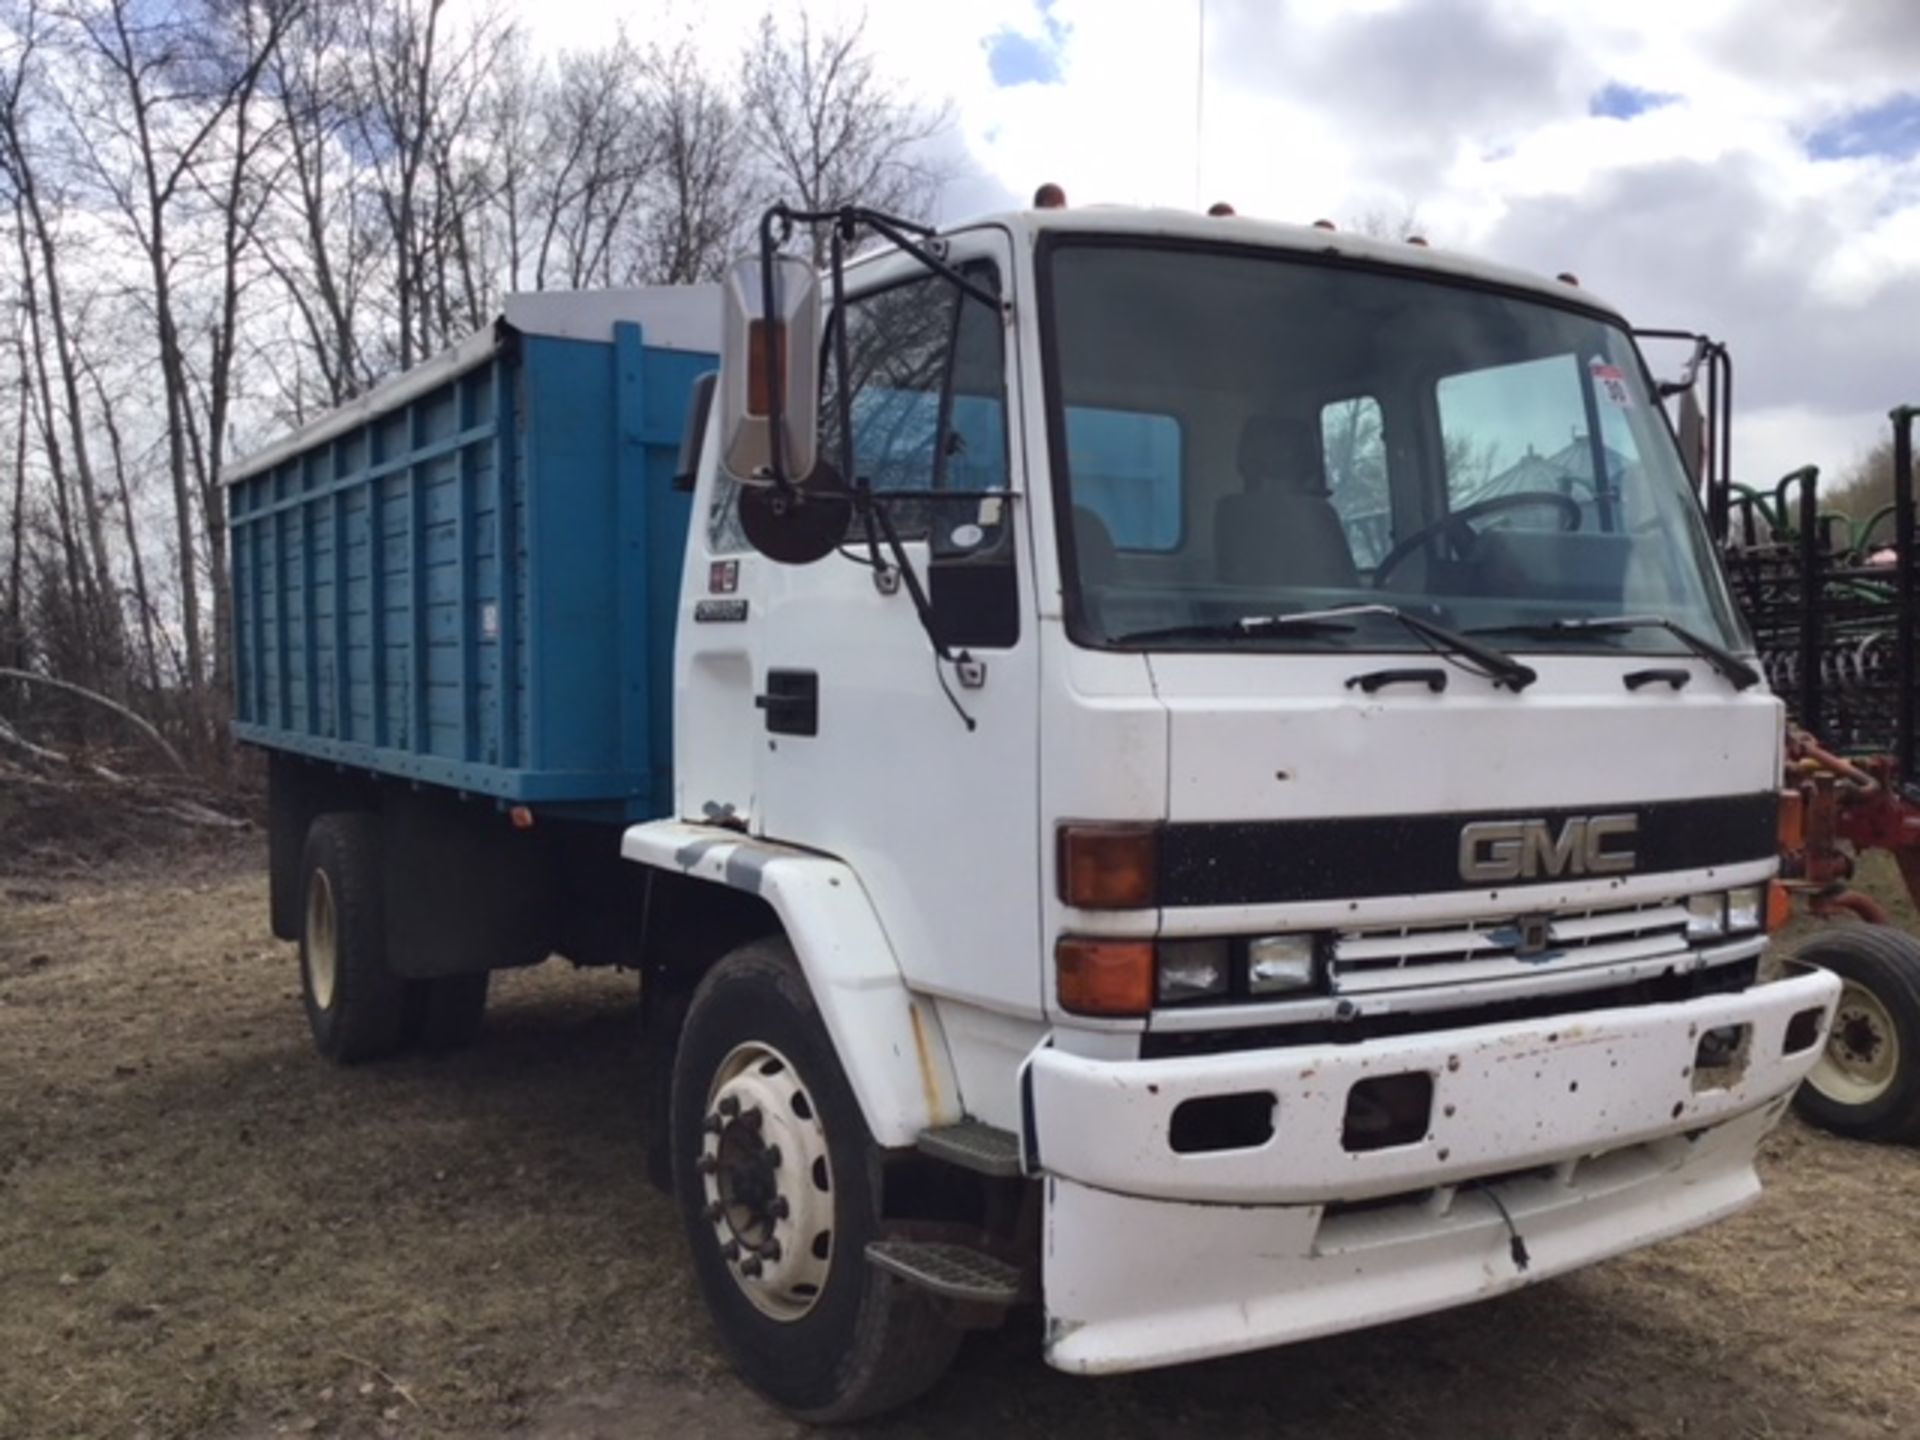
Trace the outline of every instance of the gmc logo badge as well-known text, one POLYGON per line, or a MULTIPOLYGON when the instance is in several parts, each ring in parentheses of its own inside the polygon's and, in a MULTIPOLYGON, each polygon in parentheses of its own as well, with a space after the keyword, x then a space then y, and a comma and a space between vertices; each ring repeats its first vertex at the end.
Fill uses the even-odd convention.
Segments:
POLYGON ((1618 874, 1632 870, 1636 856, 1629 843, 1637 830, 1637 817, 1630 813, 1569 818, 1557 831, 1544 819, 1477 822, 1462 827, 1458 852, 1459 872, 1463 880, 1478 882, 1618 874))

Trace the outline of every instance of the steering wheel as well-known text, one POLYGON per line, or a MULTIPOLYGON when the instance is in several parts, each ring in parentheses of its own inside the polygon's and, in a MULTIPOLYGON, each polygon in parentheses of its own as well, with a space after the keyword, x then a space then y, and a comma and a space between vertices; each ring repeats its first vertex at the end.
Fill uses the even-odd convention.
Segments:
POLYGON ((1410 534, 1395 544, 1382 558, 1373 571, 1373 588, 1383 588, 1386 577, 1438 532, 1446 534, 1457 557, 1464 558, 1479 536, 1470 523, 1494 513, 1532 506, 1548 506, 1560 510, 1563 531, 1570 532, 1580 529, 1584 516, 1579 503, 1562 493, 1550 491, 1523 491, 1492 497, 1450 513, 1410 534))

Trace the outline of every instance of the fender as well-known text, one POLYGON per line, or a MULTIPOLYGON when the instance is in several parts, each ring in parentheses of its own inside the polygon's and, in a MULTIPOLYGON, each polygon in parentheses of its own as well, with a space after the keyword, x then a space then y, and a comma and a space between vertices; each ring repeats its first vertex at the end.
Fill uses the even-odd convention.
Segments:
POLYGON ((623 834, 621 852, 626 860, 754 894, 770 905, 783 926, 874 1140, 888 1148, 912 1146, 922 1130, 962 1119, 961 1097, 944 1033, 934 1007, 908 990, 875 908, 852 868, 835 858, 711 826, 677 821, 657 821, 632 826, 623 834))

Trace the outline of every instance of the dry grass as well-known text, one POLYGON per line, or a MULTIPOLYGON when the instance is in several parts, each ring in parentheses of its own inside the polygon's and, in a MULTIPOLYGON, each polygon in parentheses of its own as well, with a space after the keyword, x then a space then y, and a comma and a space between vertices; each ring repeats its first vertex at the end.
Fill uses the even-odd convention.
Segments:
MULTIPOLYGON (((641 1181, 629 978, 548 970, 505 977, 478 1050, 340 1073, 309 1053, 289 949, 267 939, 259 858, 248 849, 81 880, 0 880, 0 1436, 479 1435, 760 1437, 801 1433, 743 1391, 720 1360, 690 1284, 670 1207, 641 1181)), ((1920 1153, 1846 1145, 1790 1124, 1768 1147, 1764 1204, 1725 1226, 1503 1300, 1374 1332, 1200 1367, 1096 1383, 1044 1370, 1032 1320, 971 1341, 954 1376, 920 1408, 874 1429, 895 1436, 1249 1434, 1317 1437, 1837 1437, 1920 1434, 1920 1153)))

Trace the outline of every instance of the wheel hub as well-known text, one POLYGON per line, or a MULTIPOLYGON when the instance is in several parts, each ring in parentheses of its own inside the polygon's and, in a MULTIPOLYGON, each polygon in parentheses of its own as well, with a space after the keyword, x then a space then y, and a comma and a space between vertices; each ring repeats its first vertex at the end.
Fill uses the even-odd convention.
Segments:
POLYGON ((1899 1071, 1901 1060, 1898 1034, 1890 1012, 1876 994, 1850 979, 1845 983, 1826 1047, 1808 1079, 1819 1093, 1841 1104, 1856 1106, 1870 1104, 1888 1092, 1899 1071))
POLYGON ((304 931, 307 981, 315 1006, 322 1011, 331 1009, 337 984, 338 967, 336 914, 330 879, 325 870, 315 868, 309 881, 306 920, 304 931))
POLYGON ((771 1046, 751 1042, 732 1051, 716 1072, 704 1118, 702 1148, 695 1165, 703 1185, 705 1215, 730 1274, 757 1309, 777 1320, 797 1320, 815 1305, 831 1265, 833 1208, 832 1179, 825 1132, 811 1098, 790 1061, 771 1046))

